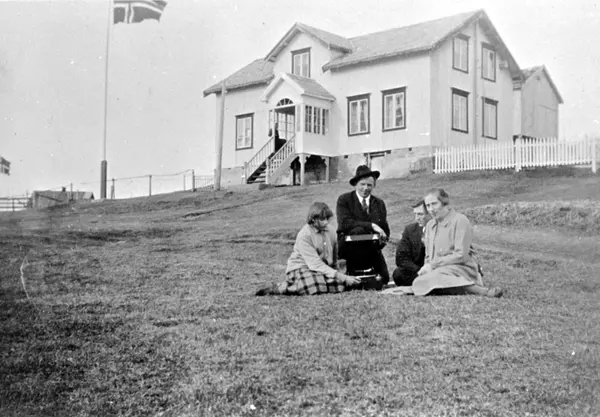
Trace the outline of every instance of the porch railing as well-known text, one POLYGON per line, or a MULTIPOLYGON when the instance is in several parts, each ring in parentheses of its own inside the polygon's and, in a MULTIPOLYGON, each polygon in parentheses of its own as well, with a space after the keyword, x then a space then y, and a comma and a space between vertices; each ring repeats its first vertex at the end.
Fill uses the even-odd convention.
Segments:
POLYGON ((266 179, 267 185, 272 178, 272 176, 291 155, 295 154, 295 141, 296 135, 294 134, 273 156, 267 160, 266 175, 266 179))
POLYGON ((244 182, 247 182, 248 178, 265 162, 274 151, 275 144, 274 137, 271 137, 265 144, 249 161, 245 163, 244 168, 244 182))

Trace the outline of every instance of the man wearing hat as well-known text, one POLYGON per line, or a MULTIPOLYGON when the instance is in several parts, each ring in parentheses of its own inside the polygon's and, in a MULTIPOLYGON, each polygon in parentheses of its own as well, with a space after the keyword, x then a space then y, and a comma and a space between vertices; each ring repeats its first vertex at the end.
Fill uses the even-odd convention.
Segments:
POLYGON ((369 265, 374 268, 375 272, 381 276, 383 285, 387 284, 390 278, 387 266, 381 250, 389 239, 390 231, 387 221, 387 211, 384 201, 371 194, 380 175, 380 171, 372 171, 367 165, 361 165, 357 167, 355 176, 348 181, 355 189, 350 192, 341 195, 338 199, 336 207, 336 215, 338 224, 339 258, 347 261, 348 270, 351 270, 353 265, 360 266, 369 265), (344 237, 351 235, 360 235, 363 234, 379 234, 379 240, 366 245, 348 245, 344 237))

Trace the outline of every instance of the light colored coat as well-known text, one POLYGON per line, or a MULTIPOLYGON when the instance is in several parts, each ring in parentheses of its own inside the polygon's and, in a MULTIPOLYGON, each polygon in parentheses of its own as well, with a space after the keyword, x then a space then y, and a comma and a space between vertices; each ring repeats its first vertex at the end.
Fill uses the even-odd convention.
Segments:
POLYGON ((475 284, 482 285, 481 278, 478 273, 477 263, 471 254, 471 249, 473 238, 473 228, 467 217, 451 209, 441 221, 433 219, 428 222, 425 228, 425 243, 426 249, 425 264, 431 264, 433 270, 416 278, 412 286, 415 295, 425 295, 435 289, 464 287, 475 284))

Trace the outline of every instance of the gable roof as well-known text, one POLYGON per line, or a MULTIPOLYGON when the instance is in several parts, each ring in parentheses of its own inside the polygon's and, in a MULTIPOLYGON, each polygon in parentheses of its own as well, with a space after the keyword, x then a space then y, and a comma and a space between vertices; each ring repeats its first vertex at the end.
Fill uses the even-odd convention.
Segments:
POLYGON ((544 65, 540 65, 522 69, 522 83, 514 83, 513 89, 521 89, 523 84, 525 84, 528 80, 532 79, 535 75, 543 73, 547 79, 560 104, 563 104, 563 100, 560 94, 547 69, 544 65))
POLYGON ((267 101, 269 96, 274 92, 278 85, 282 82, 287 82, 300 94, 330 101, 335 101, 335 97, 316 81, 313 79, 297 76, 289 73, 282 73, 271 82, 261 97, 261 101, 267 101))
MULTIPOLYGON (((343 55, 334 59, 323 66, 323 71, 333 70, 389 58, 396 58, 413 54, 429 52, 476 20, 481 21, 483 30, 502 56, 506 58, 512 77, 521 77, 521 70, 486 14, 484 10, 477 10, 399 28, 392 29, 356 37, 348 39, 301 23, 295 23, 292 27, 267 55, 264 59, 259 59, 226 79, 226 85, 228 89, 240 88, 248 86, 270 82, 273 78, 272 67, 272 61, 298 33, 305 33, 317 39, 328 47, 342 51, 343 55)), ((219 92, 221 82, 204 91, 204 96, 219 92)))
POLYGON ((273 62, 266 61, 265 59, 258 59, 244 67, 225 79, 211 86, 203 92, 204 96, 205 97, 213 93, 220 93, 222 84, 225 83, 225 88, 232 90, 262 84, 267 84, 274 78, 273 69, 273 62))
POLYGON ((276 56, 283 50, 298 33, 304 33, 323 43, 327 48, 339 50, 343 52, 348 52, 352 50, 352 43, 346 38, 336 34, 301 23, 296 22, 275 46, 270 50, 265 59, 271 61, 275 60, 276 56))
POLYGON ((326 64, 323 68, 325 70, 336 69, 355 64, 368 62, 383 58, 394 57, 411 53, 427 52, 450 34, 456 32, 472 21, 480 11, 463 13, 425 22, 355 37, 350 39, 353 49, 351 53, 342 56, 326 64))
POLYGON ((484 10, 477 10, 403 27, 383 31, 349 39, 353 46, 352 52, 339 57, 324 65, 323 70, 334 70, 353 65, 367 63, 378 60, 428 52, 434 49, 476 20, 482 22, 482 28, 498 50, 507 60, 512 74, 519 74, 520 70, 516 61, 502 40, 484 10))

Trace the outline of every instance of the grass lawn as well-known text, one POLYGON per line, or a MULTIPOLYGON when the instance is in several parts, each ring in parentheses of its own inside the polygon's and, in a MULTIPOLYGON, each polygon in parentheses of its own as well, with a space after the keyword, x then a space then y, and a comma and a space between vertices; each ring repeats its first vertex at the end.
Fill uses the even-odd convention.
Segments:
POLYGON ((505 288, 505 296, 497 300, 472 296, 402 297, 363 292, 313 297, 253 297, 254 290, 266 282, 281 281, 294 240, 312 201, 326 201, 333 209, 338 195, 351 189, 347 183, 275 188, 245 193, 226 192, 169 195, 71 206, 44 211, 0 214, 0 416, 543 416, 600 416, 600 178, 584 172, 565 170, 458 174, 379 181, 375 193, 386 201, 393 239, 384 251, 390 270, 394 265, 395 242, 411 215, 410 203, 431 186, 441 186, 449 192, 452 206, 472 218, 488 284, 505 288))

